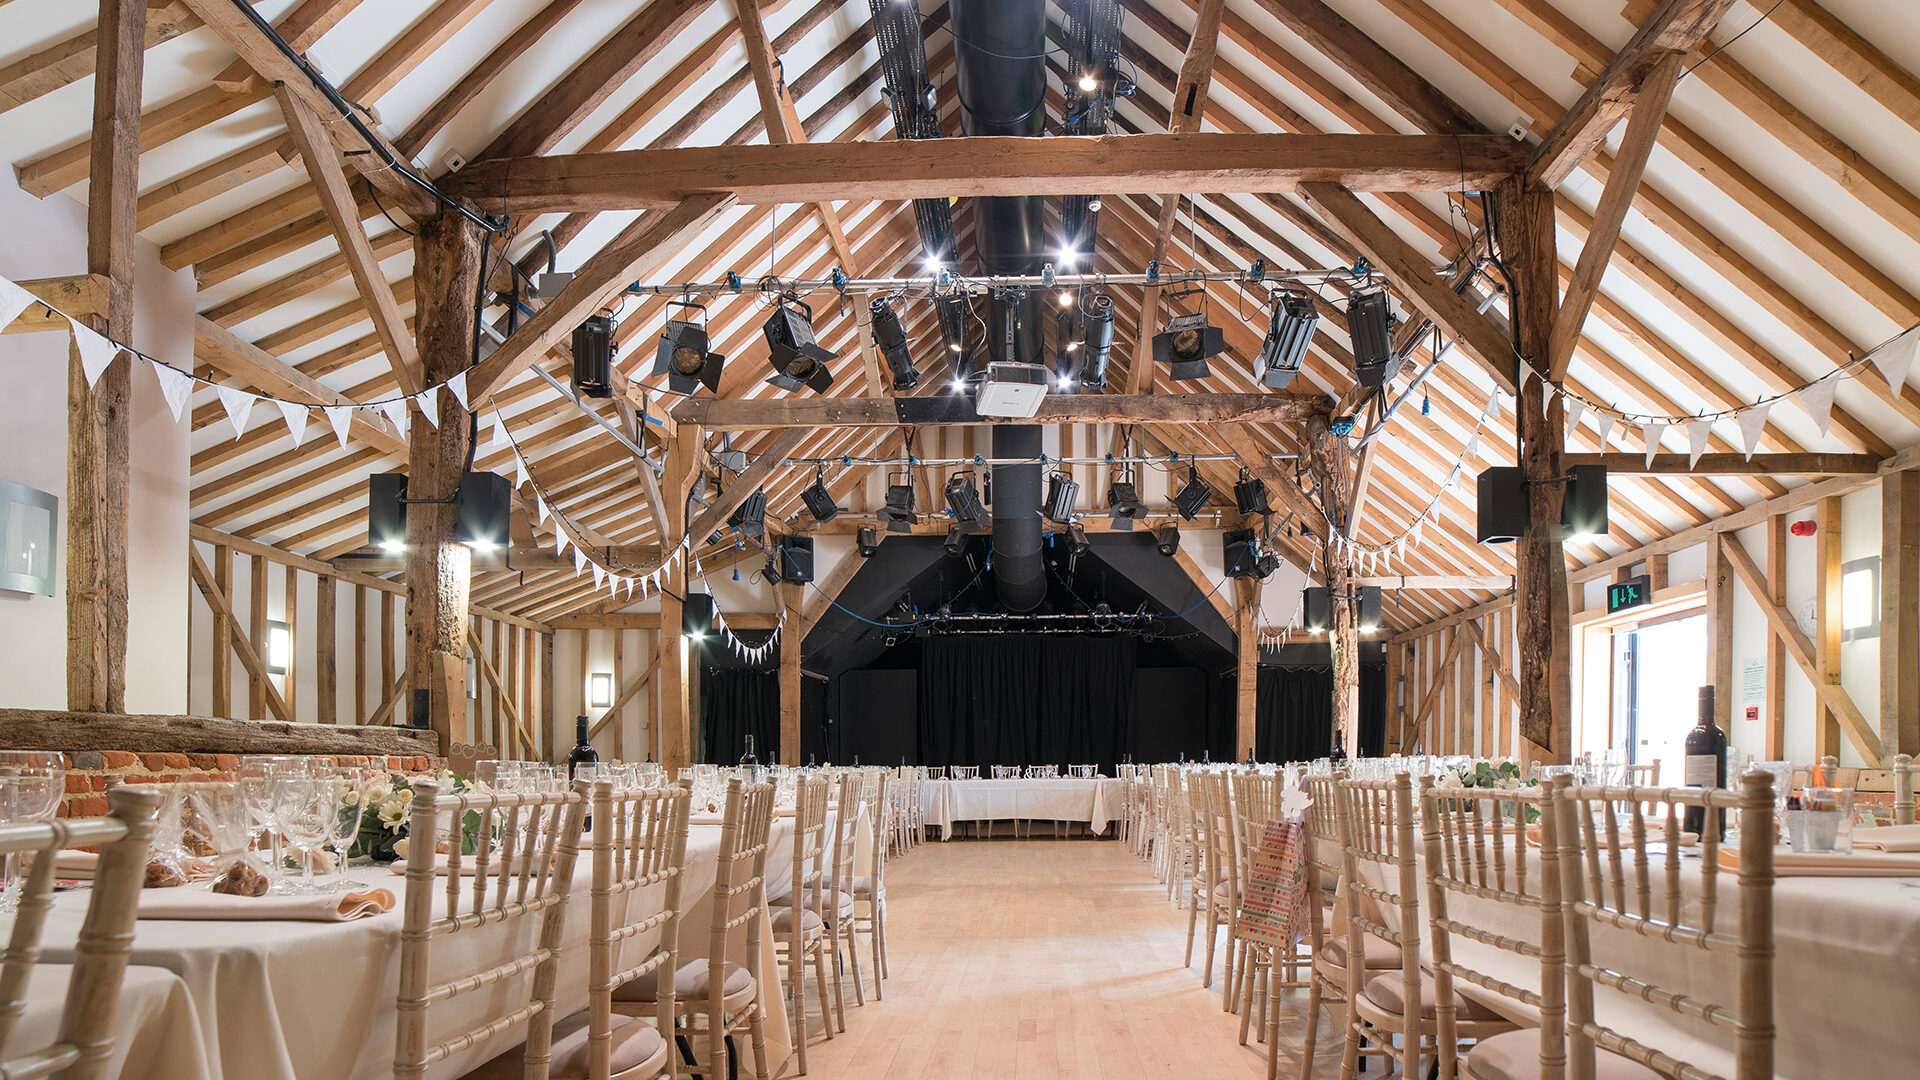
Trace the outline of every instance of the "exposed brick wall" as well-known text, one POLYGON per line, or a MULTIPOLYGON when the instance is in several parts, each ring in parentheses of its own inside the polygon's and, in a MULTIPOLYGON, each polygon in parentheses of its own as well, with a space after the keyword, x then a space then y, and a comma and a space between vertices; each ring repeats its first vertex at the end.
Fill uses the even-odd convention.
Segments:
MULTIPOLYGON (((102 816, 108 808, 105 792, 111 777, 122 783, 145 784, 226 779, 234 777, 240 765, 240 754, 141 753, 121 751, 78 751, 63 755, 67 766, 66 792, 58 817, 102 816)), ((337 765, 381 767, 410 774, 434 773, 444 766, 441 758, 420 756, 386 757, 316 755, 312 759, 337 765)))

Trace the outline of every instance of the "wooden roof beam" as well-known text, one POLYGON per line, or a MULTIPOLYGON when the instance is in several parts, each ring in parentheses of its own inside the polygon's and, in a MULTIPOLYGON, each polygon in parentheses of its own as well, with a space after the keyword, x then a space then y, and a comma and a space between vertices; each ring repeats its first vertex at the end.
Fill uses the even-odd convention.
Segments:
POLYGON ((1634 35, 1614 57, 1544 140, 1527 167, 1526 182, 1556 188, 1599 149, 1616 123, 1633 107, 1649 78, 1670 56, 1683 55, 1704 39, 1731 6, 1734 0, 1663 0, 1634 35))
MULTIPOLYGON (((0 68, 0 114, 94 74, 97 51, 98 29, 94 27, 0 68)), ((150 3, 145 35, 146 50, 200 27, 200 21, 177 0, 164 3, 150 3)))
POLYGON ((916 140, 776 146, 692 147, 477 161, 445 181, 446 189, 491 210, 518 213, 663 208, 701 192, 728 192, 744 203, 814 202, 825 199, 900 201, 960 196, 1102 194, 1127 188, 1191 191, 1293 191, 1312 183, 1337 183, 1357 190, 1433 191, 1492 185, 1521 165, 1525 150, 1504 136, 1209 134, 1058 136, 1043 140, 1009 137, 916 140))
POLYGON ((754 430, 771 428, 924 425, 951 426, 1069 423, 1294 423, 1327 410, 1325 397, 1276 394, 1211 394, 1140 396, 1109 394, 1048 395, 1032 418, 983 417, 975 414, 967 399, 950 395, 892 398, 795 398, 737 399, 689 398, 674 408, 678 423, 694 423, 711 430, 754 430))

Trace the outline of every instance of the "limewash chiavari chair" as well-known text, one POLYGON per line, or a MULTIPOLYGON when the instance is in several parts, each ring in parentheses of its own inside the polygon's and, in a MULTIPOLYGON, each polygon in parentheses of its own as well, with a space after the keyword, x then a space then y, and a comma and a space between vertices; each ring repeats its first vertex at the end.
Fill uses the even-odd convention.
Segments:
MULTIPOLYGON (((1259 995, 1262 1031, 1273 1006, 1273 993, 1281 989, 1298 989, 1307 985, 1299 979, 1299 953, 1290 950, 1275 957, 1265 945, 1236 939, 1237 987, 1229 991, 1241 1014, 1240 1045, 1246 1045, 1250 1033, 1255 995, 1259 995)), ((1241 897, 1247 896, 1255 849, 1262 843, 1268 823, 1283 821, 1284 775, 1241 772, 1233 774, 1236 838, 1241 897)), ((1308 898, 1318 901, 1311 891, 1308 898)))
POLYGON ((1578 786, 1568 777, 1553 778, 1566 951, 1568 1076, 1573 1080, 1595 1080, 1610 1056, 1604 1075, 1691 1080, 1764 1080, 1773 1076, 1774 1029, 1772 1000, 1775 809, 1772 773, 1755 770, 1740 778, 1738 790, 1578 786), (1695 1048, 1732 1037, 1732 1072, 1719 1074, 1709 1062, 1683 1060, 1619 1032, 1599 1018, 1610 1011, 1596 1006, 1596 987, 1674 1012, 1679 1033, 1695 1048), (1688 806, 1737 813, 1739 834, 1736 879, 1737 912, 1723 919, 1719 878, 1726 873, 1716 829, 1702 830, 1698 868, 1684 867, 1675 845, 1666 845, 1665 855, 1650 861, 1647 840, 1649 815, 1664 823, 1667 836, 1679 835, 1682 814, 1688 806), (1732 985, 1716 987, 1690 975, 1703 951, 1732 957, 1737 973, 1732 985), (1606 935, 1635 934, 1634 954, 1661 958, 1631 965, 1647 970, 1625 973, 1627 948, 1596 949, 1594 927, 1606 935), (1699 874, 1698 895, 1683 894, 1684 873, 1699 874), (1671 979, 1685 989, 1653 981, 1671 979))
POLYGON ((819 913, 822 887, 827 871, 827 815, 832 781, 823 772, 802 776, 796 786, 792 872, 785 895, 771 901, 770 912, 777 948, 786 970, 786 993, 791 1002, 791 1021, 799 1071, 806 1074, 807 1008, 804 992, 806 964, 813 963, 820 1010, 829 1040, 835 1036, 832 1015, 827 995, 826 925, 819 913))
POLYGON ((1452 988, 1443 1003, 1435 979, 1422 971, 1420 952, 1419 872, 1411 776, 1401 771, 1391 780, 1343 780, 1338 785, 1343 845, 1347 954, 1362 953, 1368 933, 1398 946, 1401 959, 1397 970, 1378 972, 1348 965, 1346 994, 1348 1002, 1341 1080, 1352 1080, 1363 1041, 1372 1043, 1381 1055, 1398 1063, 1404 1076, 1422 1076, 1428 1045, 1438 1043, 1438 1016, 1443 1005, 1452 1009, 1456 1025, 1485 1033, 1511 1028, 1496 1013, 1452 988), (1364 880, 1362 863, 1378 868, 1380 886, 1364 880))
MULTIPOLYGON (((1348 945, 1343 926, 1329 928, 1324 898, 1330 890, 1336 897, 1334 910, 1344 915, 1344 900, 1349 865, 1344 855, 1340 783, 1347 775, 1342 771, 1328 774, 1309 774, 1304 780, 1310 802, 1305 817, 1307 848, 1308 900, 1309 994, 1300 1059, 1300 1080, 1311 1078, 1318 1037, 1318 1023, 1322 1006, 1344 1006, 1348 998, 1348 945)), ((1401 966, 1401 951, 1391 943, 1368 934, 1361 955, 1365 970, 1375 972, 1396 970, 1401 966)), ((1277 1076, 1277 1012, 1268 1016, 1269 1078, 1277 1076)), ((1360 1053, 1378 1056, 1379 1050, 1366 1048, 1360 1053)))
MULTIPOLYGON (((643 1080, 674 1069, 665 1035, 673 1029, 674 1003, 670 989, 654 1009, 617 1005, 613 997, 617 985, 677 966, 681 879, 684 872, 690 783, 668 788, 615 790, 612 780, 600 780, 591 785, 592 825, 588 997, 588 1010, 553 1023, 547 1075, 556 1080, 643 1080), (630 952, 622 944, 658 930, 659 944, 637 963, 616 972, 618 958, 630 952), (664 886, 664 901, 658 905, 636 906, 635 893, 655 885, 664 886), (657 1023, 649 1026, 641 1017, 651 1014, 657 1023)), ((522 1055, 510 1050, 468 1077, 515 1077, 523 1075, 522 1055)))
POLYGON ((10 939, 0 965, 0 1075, 22 1077, 59 1075, 70 1080, 106 1080, 115 1041, 115 1026, 153 830, 162 796, 152 788, 121 785, 107 791, 109 811, 104 817, 48 821, 0 827, 0 857, 36 856, 22 881, 10 939), (99 845, 100 857, 78 938, 57 1038, 48 1046, 21 1052, 12 1047, 15 1028, 27 1008, 27 992, 41 952, 40 938, 53 897, 57 853, 64 848, 99 845))
POLYGON ((1094 779, 1098 774, 1098 765, 1072 765, 1069 770, 1070 777, 1078 779, 1094 779))
MULTIPOLYGON (((706 957, 679 966, 672 979, 673 1021, 687 1069, 710 1080, 732 1075, 733 1036, 744 1029, 750 1037, 757 1080, 769 1080, 762 1020, 761 914, 765 906, 765 869, 776 791, 773 783, 747 784, 731 776, 726 785, 706 957), (693 1050, 702 1034, 707 1047, 704 1059, 693 1050), (748 958, 745 966, 726 960, 730 954, 748 958)), ((623 1012, 641 1012, 660 1004, 660 967, 615 987, 612 1007, 623 1012)))
POLYGON ((999 780, 1020 778, 1021 772, 1020 767, 1013 766, 994 765, 991 774, 993 779, 999 780))
MULTIPOLYGON (((889 857, 885 844, 876 842, 871 847, 866 864, 854 877, 851 891, 855 901, 855 912, 849 923, 856 934, 863 930, 868 934, 876 1000, 883 999, 882 981, 886 974, 884 869, 889 857)), ((871 801, 877 815, 883 812, 891 816, 903 816, 902 807, 892 792, 901 789, 910 789, 913 782, 910 775, 897 784, 892 783, 883 771, 876 778, 871 801)), ((876 837, 884 834, 882 821, 875 821, 874 828, 876 837)))
POLYGON ((1181 904, 1182 887, 1198 879, 1198 862, 1200 854, 1190 801, 1191 791, 1188 772, 1172 766, 1164 766, 1165 788, 1165 826, 1167 837, 1166 877, 1169 901, 1181 904))
POLYGON ((1624 765, 1624 779, 1629 786, 1658 787, 1661 770, 1661 759, 1655 758, 1647 763, 1624 765))
POLYGON ((1914 770, 1912 756, 1903 754, 1895 756, 1893 764, 1893 783, 1894 787, 1893 824, 1915 824, 1914 770))
POLYGON ((843 773, 839 780, 837 813, 833 817, 830 851, 832 871, 821 900, 814 910, 824 919, 830 942, 831 965, 835 1002, 834 1018, 841 1032, 846 1031, 842 966, 850 967, 857 1004, 864 1005, 854 920, 857 904, 854 890, 859 822, 869 803, 869 771, 856 770, 843 773))
POLYGON ((1202 987, 1211 988, 1218 931, 1222 925, 1231 926, 1231 912, 1238 905, 1230 810, 1224 805, 1220 792, 1227 782, 1224 775, 1196 770, 1187 774, 1189 818, 1194 832, 1198 861, 1189 892, 1189 930, 1185 963, 1191 965, 1194 935, 1200 911, 1205 910, 1206 923, 1205 964, 1202 987))
MULTIPOLYGON (((1438 1076, 1450 1080, 1458 1075, 1458 1045, 1463 1039, 1475 1040, 1464 1071, 1476 1080, 1562 1079, 1565 1065, 1565 955, 1558 859, 1560 852, 1550 794, 1544 789, 1436 788, 1430 775, 1419 780, 1427 918, 1435 993, 1438 1076), (1538 1027, 1517 1029, 1511 1023, 1462 1020, 1453 1007, 1455 979, 1534 1011, 1539 1015, 1538 1027), (1538 922, 1538 940, 1514 938, 1475 923, 1473 914, 1492 905, 1517 909, 1517 916, 1538 922), (1509 953, 1538 972, 1531 987, 1487 970, 1498 953, 1509 953), (1538 820, 1540 844, 1532 853, 1525 833, 1529 814, 1538 820), (1487 958, 1471 963, 1460 955, 1487 958)), ((1501 973, 1521 977, 1509 965, 1501 973)))
POLYGON ((469 792, 443 795, 437 782, 418 778, 412 784, 397 1003, 396 1078, 422 1078, 434 1063, 488 1042, 524 1025, 523 1061, 526 1080, 545 1080, 551 1068, 558 953, 587 800, 583 790, 540 792, 469 792), (507 928, 507 940, 525 941, 524 924, 538 925, 534 946, 477 970, 435 971, 432 961, 434 943, 442 937, 494 923, 507 928), (430 1017, 443 1005, 473 991, 487 991, 494 1012, 465 1029, 430 1043, 430 1017), (461 843, 467 812, 478 814, 476 850, 468 867, 461 843), (436 864, 443 827, 448 834, 444 884, 436 864), (444 893, 444 914, 433 914, 435 891, 444 893))

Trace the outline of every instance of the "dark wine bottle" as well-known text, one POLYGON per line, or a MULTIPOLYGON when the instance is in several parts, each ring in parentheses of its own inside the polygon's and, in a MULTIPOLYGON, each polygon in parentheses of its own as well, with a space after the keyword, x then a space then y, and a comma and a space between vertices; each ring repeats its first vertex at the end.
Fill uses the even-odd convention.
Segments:
POLYGON ((1333 746, 1329 758, 1330 762, 1337 764, 1345 762, 1347 757, 1343 744, 1343 732, 1336 730, 1333 735, 1333 746))
POLYGON ((589 719, 585 714, 576 717, 576 744, 570 751, 568 757, 570 772, 576 772, 578 766, 585 764, 597 764, 600 756, 590 742, 589 733, 589 719))
POLYGON ((760 782, 761 776, 760 764, 754 752, 754 739, 752 734, 745 734, 745 751, 738 763, 742 776, 743 783, 752 784, 760 782))
MULTIPOLYGON (((1715 687, 1708 685, 1699 688, 1697 723, 1685 737, 1683 783, 1691 788, 1725 789, 1728 740, 1725 733, 1715 722, 1715 687)), ((1703 835, 1704 807, 1688 807, 1684 814, 1683 830, 1703 835)), ((1724 809, 1715 809, 1714 825, 1716 838, 1724 838, 1724 809)))

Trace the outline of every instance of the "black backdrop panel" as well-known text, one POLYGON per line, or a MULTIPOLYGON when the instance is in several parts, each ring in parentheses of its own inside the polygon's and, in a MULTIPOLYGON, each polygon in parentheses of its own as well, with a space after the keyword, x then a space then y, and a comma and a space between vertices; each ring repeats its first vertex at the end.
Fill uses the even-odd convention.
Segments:
MULTIPOLYGON (((1333 674, 1330 667, 1259 667, 1257 675, 1256 722, 1256 754, 1260 761, 1278 762, 1311 760, 1329 755, 1331 748, 1333 674)), ((1385 664, 1362 662, 1360 670, 1360 756, 1380 755, 1384 744, 1385 664)), ((1349 756, 1356 754, 1354 748, 1347 747, 1349 756)))
POLYGON ((1208 695, 1208 677, 1197 668, 1142 668, 1137 671, 1134 706, 1135 720, 1131 752, 1133 761, 1147 763, 1170 762, 1182 759, 1199 760, 1209 752, 1208 695))
POLYGON ((1128 637, 996 635, 975 637, 928 637, 923 644, 918 692, 919 747, 924 763, 936 765, 969 764, 985 768, 998 764, 1099 764, 1109 771, 1131 745, 1137 640, 1128 637))
POLYGON ((914 669, 865 669, 846 672, 839 681, 841 701, 835 744, 829 760, 850 764, 857 758, 861 763, 891 765, 901 761, 916 762, 920 760, 917 718, 919 675, 914 669))
POLYGON ((756 758, 765 765, 777 751, 779 727, 779 689, 777 672, 709 666, 703 674, 700 700, 704 732, 701 760, 710 763, 730 764, 738 762, 745 751, 746 736, 752 735, 756 758))

